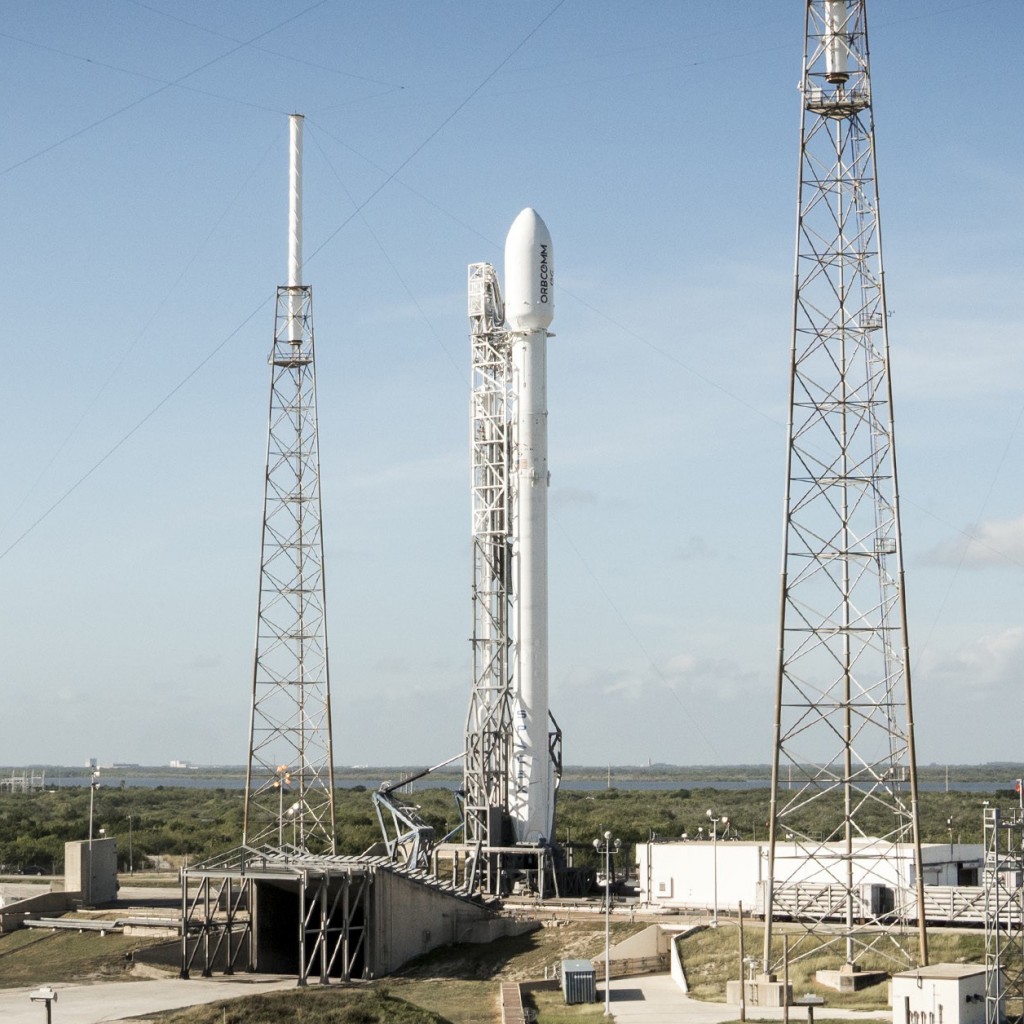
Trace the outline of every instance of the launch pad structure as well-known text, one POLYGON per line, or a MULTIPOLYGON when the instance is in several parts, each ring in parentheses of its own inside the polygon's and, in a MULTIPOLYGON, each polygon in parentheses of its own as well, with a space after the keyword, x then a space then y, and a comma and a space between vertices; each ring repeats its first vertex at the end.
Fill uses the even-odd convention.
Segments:
POLYGON ((527 208, 514 221, 505 245, 505 298, 493 265, 481 262, 468 267, 468 308, 471 344, 471 518, 472 528, 473 681, 466 727, 463 812, 467 886, 496 894, 505 891, 514 875, 524 876, 540 895, 559 894, 560 855, 555 840, 555 794, 561 774, 561 733, 548 702, 547 496, 549 483, 547 448, 546 346, 554 305, 553 251, 547 227, 534 210, 527 208))
POLYGON ((577 894, 573 871, 567 870, 555 838, 555 797, 561 774, 561 730, 549 710, 548 689, 547 432, 546 345, 554 308, 553 248, 547 227, 533 208, 518 214, 508 234, 505 249, 506 293, 504 299, 496 270, 489 262, 468 267, 468 305, 471 345, 471 418, 472 686, 466 726, 460 827, 438 841, 413 807, 398 800, 399 784, 383 786, 374 799, 386 846, 393 858, 450 876, 464 891, 503 895, 515 886, 545 895, 577 894))

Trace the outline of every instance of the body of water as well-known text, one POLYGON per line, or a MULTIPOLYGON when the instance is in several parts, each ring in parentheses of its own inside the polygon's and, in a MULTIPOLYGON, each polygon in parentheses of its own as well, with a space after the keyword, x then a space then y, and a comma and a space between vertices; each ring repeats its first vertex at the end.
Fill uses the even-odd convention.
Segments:
MULTIPOLYGON (((135 774, 110 769, 102 772, 100 779, 101 788, 166 788, 179 787, 199 789, 245 789, 244 775, 214 777, 200 773, 184 771, 171 775, 135 774)), ((662 791, 710 789, 731 790, 769 789, 770 778, 740 780, 703 778, 699 779, 616 779, 613 775, 610 787, 621 790, 662 791)), ((951 780, 948 785, 943 781, 919 781, 919 789, 923 792, 966 792, 991 793, 999 789, 1013 789, 1013 780, 1003 783, 951 780)), ((362 785, 369 790, 377 790, 384 781, 396 781, 394 777, 386 778, 379 774, 349 775, 337 781, 338 788, 351 788, 362 785)), ((561 788, 569 791, 595 792, 609 788, 607 778, 562 779, 561 788)), ((431 788, 459 789, 462 780, 449 775, 418 780, 402 792, 431 788)), ((89 776, 52 776, 47 773, 45 788, 88 787, 89 776)))

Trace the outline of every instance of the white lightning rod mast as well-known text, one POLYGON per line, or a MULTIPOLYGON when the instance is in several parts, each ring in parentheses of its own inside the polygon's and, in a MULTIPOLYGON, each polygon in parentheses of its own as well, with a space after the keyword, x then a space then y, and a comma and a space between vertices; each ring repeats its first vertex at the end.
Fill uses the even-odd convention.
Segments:
POLYGON ((270 357, 271 385, 258 617, 254 666, 243 846, 288 845, 316 853, 332 853, 336 850, 332 744, 329 687, 314 348, 311 287, 302 284, 301 146, 303 117, 297 114, 290 117, 288 284, 277 289, 273 348, 270 357))
POLYGON ((293 114, 290 118, 289 205, 289 242, 287 287, 294 290, 289 292, 289 341, 294 343, 302 341, 302 293, 297 290, 302 284, 302 167, 303 115, 293 114))

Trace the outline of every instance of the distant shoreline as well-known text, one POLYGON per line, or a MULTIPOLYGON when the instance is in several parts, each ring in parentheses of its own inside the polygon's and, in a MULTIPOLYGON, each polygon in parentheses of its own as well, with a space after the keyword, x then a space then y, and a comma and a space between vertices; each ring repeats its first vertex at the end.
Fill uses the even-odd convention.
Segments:
MULTIPOLYGON (((703 765, 689 766, 658 764, 647 766, 567 766, 563 772, 562 785, 568 789, 594 790, 603 788, 638 789, 702 788, 749 789, 770 787, 770 765, 703 765)), ((101 784, 108 786, 152 786, 200 788, 240 788, 245 786, 245 765, 214 765, 179 767, 126 764, 99 766, 101 784)), ((919 787, 932 791, 945 789, 977 791, 1014 790, 1015 781, 1024 774, 1024 766, 1010 763, 991 763, 976 765, 928 765, 918 768, 919 787)), ((425 770, 423 765, 357 766, 335 766, 336 785, 362 785, 375 789, 383 782, 395 782, 425 770)), ((46 788, 86 784, 92 769, 84 766, 41 765, 0 767, 0 786, 15 778, 45 775, 46 788)), ((453 789, 463 777, 460 768, 448 766, 414 782, 415 789, 436 786, 453 789)))

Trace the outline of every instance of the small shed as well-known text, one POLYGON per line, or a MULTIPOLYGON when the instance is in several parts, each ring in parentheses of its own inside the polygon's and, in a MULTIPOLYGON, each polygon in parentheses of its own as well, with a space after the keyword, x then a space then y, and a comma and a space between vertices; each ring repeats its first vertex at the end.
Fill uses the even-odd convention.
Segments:
POLYGON ((566 959, 561 961, 561 970, 562 990, 566 1004, 592 1003, 596 1001, 596 982, 595 971, 592 961, 581 959, 566 959))
MULTIPOLYGON (((986 1024, 986 967, 978 964, 936 964, 895 974, 892 979, 892 996, 893 1024, 986 1024)), ((1000 1007, 1000 1020, 1004 1015, 1000 1007)))

